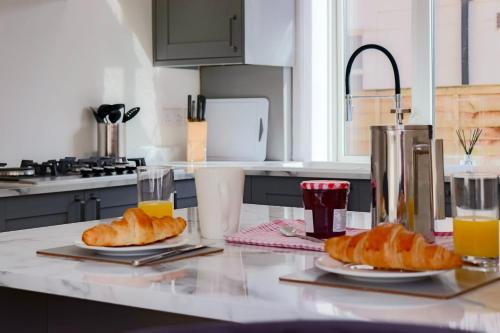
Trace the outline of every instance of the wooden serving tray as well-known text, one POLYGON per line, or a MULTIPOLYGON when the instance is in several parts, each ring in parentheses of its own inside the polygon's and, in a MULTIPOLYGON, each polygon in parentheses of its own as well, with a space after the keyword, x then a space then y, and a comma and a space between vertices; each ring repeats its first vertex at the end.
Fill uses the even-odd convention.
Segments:
MULTIPOLYGON (((39 255, 43 255, 57 257, 61 257, 66 259, 83 260, 88 260, 111 263, 128 265, 132 266, 133 261, 148 256, 107 256, 98 254, 90 250, 80 248, 73 245, 53 248, 42 250, 35 252, 39 255)), ((176 261, 184 259, 216 253, 223 251, 223 248, 213 247, 208 247, 188 252, 143 265, 145 266, 176 261)))
POLYGON ((316 268, 312 268, 307 270, 280 277, 280 281, 322 286, 352 289, 357 290, 388 293, 432 298, 437 299, 449 299, 491 283, 500 279, 500 272, 484 272, 465 269, 459 269, 453 270, 431 277, 420 280, 409 282, 388 283, 359 281, 349 279, 336 274, 325 272, 316 268))

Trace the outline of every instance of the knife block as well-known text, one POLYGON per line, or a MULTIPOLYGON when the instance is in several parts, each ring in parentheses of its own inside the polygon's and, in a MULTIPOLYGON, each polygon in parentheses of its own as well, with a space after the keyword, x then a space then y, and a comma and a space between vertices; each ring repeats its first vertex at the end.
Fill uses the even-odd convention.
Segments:
POLYGON ((207 128, 208 126, 206 121, 187 121, 187 140, 186 153, 188 162, 199 162, 206 161, 207 133, 207 128))

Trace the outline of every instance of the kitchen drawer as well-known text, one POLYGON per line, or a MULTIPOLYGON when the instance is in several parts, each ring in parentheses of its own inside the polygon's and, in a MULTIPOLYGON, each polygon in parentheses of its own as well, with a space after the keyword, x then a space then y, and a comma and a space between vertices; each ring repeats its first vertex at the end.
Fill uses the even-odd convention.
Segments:
POLYGON ((17 219, 27 217, 50 215, 61 213, 71 213, 78 212, 80 203, 75 200, 84 200, 84 192, 62 192, 58 193, 11 197, 2 199, 4 206, 5 219, 17 219))
POLYGON ((179 199, 196 197, 196 192, 195 183, 194 179, 188 179, 186 180, 181 180, 175 181, 176 198, 179 199))
POLYGON ((130 207, 137 207, 137 189, 136 185, 129 185, 127 186, 123 186, 97 189, 93 190, 89 190, 85 192, 86 202, 85 220, 93 220, 101 217, 101 219, 121 216, 126 209, 130 207), (97 214, 98 207, 97 200, 100 200, 99 207, 100 205, 99 214, 97 214))
MULTIPOLYGON (((302 207, 302 191, 300 187, 300 183, 305 180, 310 180, 314 178, 283 177, 263 176, 254 176, 252 180, 251 191, 251 202, 257 204, 297 207, 302 207)), ((371 193, 370 180, 349 180, 351 184, 349 199, 348 204, 348 209, 354 211, 370 211, 371 193)), ((335 176, 331 179, 338 179, 335 176)))
POLYGON ((197 207, 197 201, 196 197, 193 197, 189 198, 184 198, 176 199, 175 204, 175 209, 189 208, 193 207, 197 207))
POLYGON ((371 188, 369 180, 350 180, 350 193, 349 197, 348 210, 354 211, 369 212, 371 204, 371 188))
POLYGON ((86 196, 87 200, 93 196, 101 198, 101 208, 120 206, 129 205, 137 205, 138 196, 137 195, 137 188, 135 184, 130 186, 123 186, 92 190, 86 192, 86 196))
POLYGON ((101 219, 112 218, 116 218, 121 217, 126 209, 131 208, 137 207, 137 205, 136 204, 133 204, 129 205, 101 208, 101 212, 100 217, 101 219))
POLYGON ((271 205, 297 207, 302 207, 302 193, 300 187, 300 183, 304 178, 282 177, 258 176, 254 176, 252 179, 251 192, 252 203, 256 204, 271 205))
POLYGON ((59 213, 61 214, 56 214, 41 216, 36 216, 21 218, 13 219, 9 219, 5 220, 4 231, 12 231, 26 229, 42 227, 58 225, 64 224, 68 222, 68 215, 65 213, 59 213))

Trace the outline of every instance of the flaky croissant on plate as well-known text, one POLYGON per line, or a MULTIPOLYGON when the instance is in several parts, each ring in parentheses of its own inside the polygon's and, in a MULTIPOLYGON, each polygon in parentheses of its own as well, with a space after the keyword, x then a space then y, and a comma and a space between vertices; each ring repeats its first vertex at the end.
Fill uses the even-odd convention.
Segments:
POLYGON ((179 235, 186 228, 186 221, 180 217, 175 218, 171 217, 156 218, 152 218, 147 215, 139 208, 130 208, 125 211, 122 219, 114 221, 110 224, 100 224, 84 231, 82 237, 82 241, 89 246, 106 246, 111 247, 137 245, 145 245, 179 235))
POLYGON ((325 251, 333 258, 346 263, 364 264, 383 269, 396 269, 420 271, 425 270, 442 270, 460 267, 462 264, 461 258, 457 255, 441 246, 427 243, 422 235, 408 231, 400 224, 385 223, 379 225, 372 230, 352 236, 345 236, 330 238, 325 243, 325 251))

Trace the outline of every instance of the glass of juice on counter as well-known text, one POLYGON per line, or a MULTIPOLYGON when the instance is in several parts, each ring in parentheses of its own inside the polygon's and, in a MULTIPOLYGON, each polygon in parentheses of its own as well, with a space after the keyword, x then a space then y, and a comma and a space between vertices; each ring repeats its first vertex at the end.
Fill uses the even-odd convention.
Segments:
POLYGON ((454 248, 456 253, 462 256, 465 263, 485 267, 495 267, 498 265, 499 249, 499 227, 498 178, 496 175, 475 173, 463 173, 453 175, 451 183, 451 190, 453 225, 454 248))
POLYGON ((138 207, 151 217, 156 217, 158 218, 173 215, 174 205, 174 180, 173 169, 167 167, 147 166, 142 167, 138 167, 137 171, 138 183, 137 181, 138 197, 138 207))

